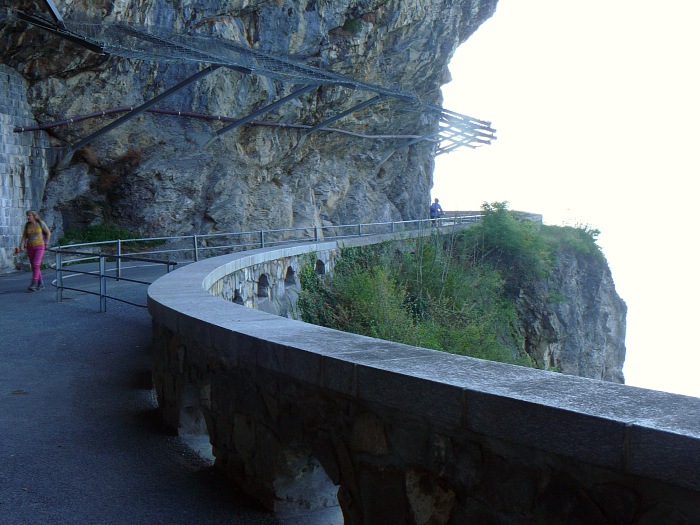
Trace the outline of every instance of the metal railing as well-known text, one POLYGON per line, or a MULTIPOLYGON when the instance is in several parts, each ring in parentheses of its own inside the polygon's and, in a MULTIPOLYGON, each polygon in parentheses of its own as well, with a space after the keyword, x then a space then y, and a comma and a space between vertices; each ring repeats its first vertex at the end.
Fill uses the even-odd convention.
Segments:
POLYGON ((122 260, 126 260, 166 266, 166 272, 170 272, 171 268, 178 263, 174 261, 166 260, 166 261, 126 255, 116 256, 112 254, 100 253, 96 255, 91 252, 86 252, 61 248, 54 248, 50 250, 55 254, 56 260, 55 266, 56 278, 52 284, 56 287, 56 300, 60 302, 63 298, 63 290, 70 290, 99 296, 100 304, 100 312, 106 312, 107 304, 107 299, 113 300, 139 307, 146 307, 146 305, 137 303, 123 298, 107 294, 107 280, 115 280, 147 285, 151 284, 151 282, 114 275, 109 275, 110 270, 107 263, 111 260, 115 260, 119 266, 122 260), (99 279, 99 291, 94 291, 87 287, 80 288, 68 286, 64 283, 65 273, 72 275, 85 275, 99 279), (64 264, 64 256, 71 256, 71 255, 93 260, 98 259, 98 270, 87 270, 80 266, 76 266, 74 260, 69 264, 64 264))
POLYGON ((436 227, 441 227, 474 223, 481 220, 482 213, 456 214, 452 216, 446 215, 436 219, 426 219, 304 227, 269 230, 255 230, 251 231, 128 239, 121 239, 56 246, 49 250, 55 254, 56 278, 54 282, 57 301, 62 301, 64 289, 100 296, 100 312, 106 311, 106 300, 110 299, 142 307, 146 306, 107 294, 107 280, 126 281, 147 285, 151 282, 124 278, 122 261, 126 261, 165 265, 168 272, 179 263, 169 258, 178 254, 186 254, 177 258, 181 263, 196 262, 202 258, 240 251, 303 242, 316 242, 372 235, 406 232, 436 227), (72 287, 65 284, 65 274, 76 275, 87 275, 99 278, 99 291, 83 288, 72 287), (86 264, 98 262, 98 269, 84 269, 86 264), (114 262, 113 268, 108 268, 108 262, 114 262))

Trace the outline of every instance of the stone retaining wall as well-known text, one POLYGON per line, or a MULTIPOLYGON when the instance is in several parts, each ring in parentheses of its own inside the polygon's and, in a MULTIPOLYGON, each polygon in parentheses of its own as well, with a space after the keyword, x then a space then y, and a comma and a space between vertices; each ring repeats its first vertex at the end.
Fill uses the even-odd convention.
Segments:
POLYGON ((692 525, 700 515, 700 399, 669 394, 464 357, 334 331, 247 308, 211 295, 207 290, 222 291, 228 275, 275 260, 287 261, 309 252, 328 253, 338 248, 335 243, 320 243, 217 257, 184 267, 160 279, 149 288, 149 307, 154 323, 154 377, 161 412, 172 429, 208 435, 217 466, 270 509, 288 513, 340 504, 346 525, 539 524, 692 525))
MULTIPOLYGON (((295 318, 293 308, 300 286, 298 279, 298 275, 303 265, 307 262, 309 254, 304 253, 299 256, 284 256, 274 260, 264 261, 248 266, 244 266, 225 275, 209 287, 209 293, 240 305, 285 317, 295 318)), ((332 272, 336 250, 314 254, 314 262, 319 273, 332 272)))
POLYGON ((13 132, 14 126, 27 126, 36 124, 27 101, 27 83, 17 71, 0 63, 0 274, 16 270, 14 250, 18 247, 25 221, 25 212, 30 209, 40 210, 44 187, 48 174, 48 168, 46 156, 48 145, 47 135, 43 132, 35 132, 18 134, 13 132))

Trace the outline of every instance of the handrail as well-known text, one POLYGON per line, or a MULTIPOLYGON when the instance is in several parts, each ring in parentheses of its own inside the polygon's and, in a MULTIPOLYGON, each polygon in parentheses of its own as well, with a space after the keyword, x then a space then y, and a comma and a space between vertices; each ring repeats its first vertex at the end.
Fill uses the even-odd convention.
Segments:
POLYGON ((77 291, 100 296, 100 312, 106 312, 106 300, 111 299, 137 306, 143 306, 107 294, 107 279, 122 280, 144 284, 151 283, 124 278, 122 274, 122 260, 127 260, 167 265, 167 272, 178 263, 169 259, 157 259, 152 257, 180 253, 191 253, 191 261, 198 262, 202 252, 226 251, 227 253, 271 246, 276 246, 307 241, 314 242, 360 237, 365 235, 416 230, 432 226, 441 227, 480 221, 483 215, 479 213, 460 215, 456 211, 452 217, 445 215, 436 219, 422 219, 290 228, 157 237, 113 240, 71 244, 53 247, 49 250, 56 255, 55 267, 57 276, 55 282, 57 302, 63 300, 63 290, 77 291), (64 273, 100 276, 100 292, 64 286, 64 273), (125 244, 148 243, 161 243, 172 243, 166 248, 124 253, 125 244), (72 265, 98 261, 98 269, 90 271, 68 268, 72 265), (231 242, 210 245, 211 240, 231 238, 231 242), (115 269, 107 269, 106 261, 110 258, 116 261, 115 269), (100 248, 99 252, 80 250, 85 248, 100 248), (106 275, 110 271, 115 271, 115 276, 106 275), (75 257, 67 260, 66 255, 75 257), (139 257, 149 254, 150 258, 139 257), (113 249, 114 253, 104 251, 113 249))
MULTIPOLYGON (((254 230, 205 234, 135 238, 60 245, 51 249, 77 249, 93 246, 113 246, 115 253, 111 255, 118 257, 123 255, 124 244, 168 242, 189 240, 186 246, 181 246, 143 251, 128 252, 132 255, 155 255, 180 252, 192 252, 194 262, 199 261, 199 252, 208 250, 213 251, 234 248, 260 247, 284 244, 306 240, 310 242, 360 236, 369 233, 390 233, 418 229, 429 226, 436 221, 438 226, 446 226, 480 221, 482 213, 472 214, 451 216, 446 215, 438 219, 423 219, 317 226, 262 230, 254 230), (249 237, 243 242, 221 245, 207 245, 209 240, 234 236, 241 238, 249 237), (299 235, 276 238, 296 231, 299 235), (313 231, 313 237, 308 233, 313 231), (341 230, 347 230, 346 234, 341 230)), ((73 263, 98 258, 95 253, 85 253, 85 259, 72 260, 73 263)))
MULTIPOLYGON (((56 272, 56 280, 52 283, 56 289, 56 300, 60 302, 63 300, 63 290, 70 290, 100 296, 100 313, 106 312, 107 306, 107 298, 117 301, 139 307, 146 308, 146 304, 139 304, 107 293, 107 279, 126 281, 139 284, 150 285, 151 282, 135 279, 131 279, 120 275, 114 276, 108 275, 107 259, 115 259, 120 263, 122 259, 137 262, 143 262, 151 264, 165 264, 167 273, 171 272, 171 266, 177 265, 176 261, 162 260, 126 255, 117 255, 101 252, 96 255, 94 253, 74 250, 69 250, 59 247, 50 249, 56 256, 55 268, 56 272), (93 276, 99 278, 99 293, 88 289, 71 287, 64 284, 64 273, 93 276), (98 270, 87 271, 63 265, 63 255, 88 256, 89 259, 99 258, 98 270)), ((121 270, 121 265, 117 264, 119 270, 121 270)), ((85 243, 89 245, 98 243, 85 243)), ((86 260, 83 257, 80 261, 86 260)), ((72 259, 71 263, 76 262, 72 259)))

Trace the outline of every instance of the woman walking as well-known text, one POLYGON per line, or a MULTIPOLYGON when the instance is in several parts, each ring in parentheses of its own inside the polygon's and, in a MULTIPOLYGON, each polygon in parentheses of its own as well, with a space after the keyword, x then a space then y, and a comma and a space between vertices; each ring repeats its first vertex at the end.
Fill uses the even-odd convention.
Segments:
POLYGON ((28 289, 31 291, 36 291, 44 288, 41 271, 41 264, 44 253, 48 245, 51 235, 49 228, 41 219, 38 212, 31 210, 26 212, 27 221, 25 225, 19 247, 21 251, 26 249, 32 270, 32 282, 28 289))

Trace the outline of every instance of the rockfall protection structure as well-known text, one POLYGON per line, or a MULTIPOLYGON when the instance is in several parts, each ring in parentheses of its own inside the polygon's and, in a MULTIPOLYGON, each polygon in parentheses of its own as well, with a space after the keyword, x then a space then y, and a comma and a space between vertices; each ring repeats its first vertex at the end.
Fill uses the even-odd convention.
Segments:
MULTIPOLYGON (((435 156, 464 147, 474 148, 491 143, 495 138, 495 131, 488 122, 457 113, 424 101, 418 96, 398 88, 388 88, 359 81, 337 73, 308 65, 303 62, 253 49, 245 45, 213 36, 179 33, 161 28, 117 22, 64 20, 52 0, 43 0, 47 13, 43 15, 12 9, 0 14, 0 22, 23 22, 46 31, 98 54, 163 63, 195 64, 201 67, 199 71, 137 107, 118 108, 127 113, 62 151, 60 155, 59 167, 67 165, 74 153, 87 144, 146 111, 166 112, 153 107, 159 102, 215 71, 224 68, 246 75, 260 75, 294 86, 291 93, 244 116, 233 118, 172 111, 168 113, 182 116, 222 120, 226 125, 215 131, 200 134, 195 140, 200 147, 210 146, 218 137, 245 124, 270 125, 298 129, 300 134, 299 144, 309 134, 319 131, 331 131, 358 134, 328 126, 349 115, 382 101, 398 104, 401 111, 416 112, 427 118, 419 120, 427 122, 426 128, 411 134, 359 135, 364 138, 393 140, 397 142, 389 154, 425 140, 434 144, 435 156), (289 123, 261 122, 255 119, 316 89, 321 86, 337 86, 370 94, 365 101, 312 125, 289 123)), ((58 123, 46 124, 38 128, 16 127, 14 132, 22 132, 71 123, 77 120, 114 113, 116 108, 109 108, 102 112, 65 119, 58 123)))

